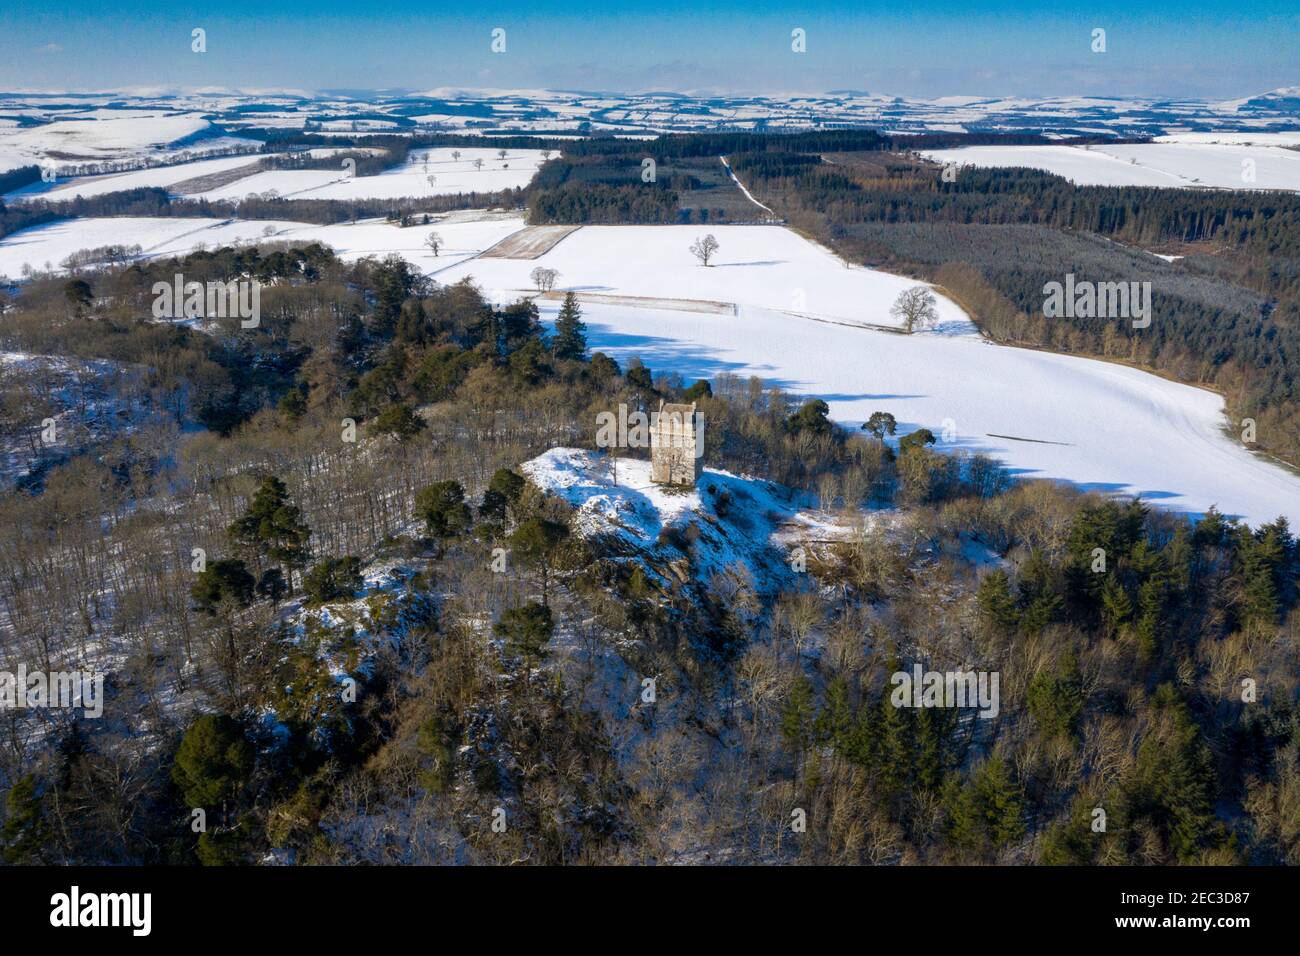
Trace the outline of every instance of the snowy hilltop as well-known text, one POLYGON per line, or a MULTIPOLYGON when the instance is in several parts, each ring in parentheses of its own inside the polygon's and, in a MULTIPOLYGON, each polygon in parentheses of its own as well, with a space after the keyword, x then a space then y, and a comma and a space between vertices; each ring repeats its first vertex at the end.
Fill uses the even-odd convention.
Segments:
POLYGON ((821 540, 845 536, 851 529, 814 516, 806 496, 774 483, 705 468, 693 489, 677 489, 651 483, 649 461, 609 457, 601 453, 569 448, 555 448, 523 464, 521 470, 540 489, 563 499, 576 510, 572 526, 584 537, 599 542, 614 555, 643 562, 648 573, 660 582, 712 581, 715 575, 743 575, 760 590, 775 588, 799 568, 802 538, 821 540))

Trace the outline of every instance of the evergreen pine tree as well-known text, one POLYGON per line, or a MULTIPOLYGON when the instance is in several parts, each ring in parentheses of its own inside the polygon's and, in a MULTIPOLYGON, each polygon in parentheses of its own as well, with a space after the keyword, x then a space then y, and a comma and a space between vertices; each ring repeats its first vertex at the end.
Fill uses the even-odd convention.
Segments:
POLYGON ((455 538, 468 529, 472 522, 472 516, 464 500, 464 490, 454 479, 435 483, 420 490, 415 497, 414 516, 424 522, 427 533, 432 537, 439 540, 455 538))
POLYGON ((1133 604, 1124 586, 1117 576, 1109 576, 1102 587, 1102 619, 1112 636, 1133 614, 1133 604))
POLYGON ((244 515, 231 524, 228 530, 230 538, 253 553, 257 570, 261 569, 260 557, 264 556, 274 563, 287 566, 290 572, 289 579, 291 583, 293 569, 304 565, 309 557, 310 528, 303 522, 300 509, 289 501, 286 484, 275 476, 266 476, 258 487, 244 515))
POLYGON ((1238 538, 1239 565, 1242 582, 1241 612, 1242 622, 1244 626, 1267 629, 1276 626, 1280 612, 1283 571, 1288 562, 1290 536, 1283 518, 1279 522, 1261 527, 1254 535, 1243 529, 1238 538))
POLYGON ((1152 663, 1158 658, 1165 629, 1163 614, 1165 591, 1163 579, 1158 575, 1144 581, 1139 590, 1138 601, 1138 616, 1136 625, 1139 659, 1144 663, 1152 663))
POLYGON ((1022 818, 1024 810, 1019 788, 1015 783, 1005 760, 1001 755, 996 754, 983 763, 974 776, 974 784, 987 826, 990 839, 995 847, 1001 848, 1023 836, 1026 829, 1022 818))
POLYGON ((568 528, 563 524, 535 516, 521 522, 509 539, 512 549, 523 562, 540 570, 543 599, 543 604, 547 604, 549 595, 549 578, 552 559, 555 550, 568 535, 568 528))
POLYGON ((206 714, 197 718, 184 735, 176 755, 171 774, 189 807, 209 807, 221 804, 224 810, 226 802, 236 797, 246 783, 253 766, 253 752, 239 724, 228 716, 221 714, 206 714))
POLYGON ((916 714, 914 723, 916 740, 915 757, 915 785, 918 790, 934 793, 939 791, 943 779, 944 763, 944 733, 947 716, 954 712, 922 707, 916 714))
POLYGON ((214 614, 218 606, 224 601, 229 601, 234 606, 242 608, 248 606, 252 600, 257 580, 248 571, 243 561, 236 559, 220 559, 210 563, 199 574, 191 589, 191 594, 196 603, 196 609, 207 614, 214 614))
POLYGON ((479 510, 480 517, 501 522, 506 520, 510 506, 517 501, 525 486, 524 478, 507 468, 501 468, 495 471, 484 494, 479 510))
POLYGON ((554 355, 561 359, 581 360, 585 355, 587 347, 586 326, 581 317, 581 310, 573 292, 569 290, 566 294, 554 327, 554 335, 551 345, 554 355))
POLYGON ((853 715, 849 700, 848 684, 842 676, 836 676, 827 685, 823 707, 818 711, 815 723, 816 738, 819 743, 832 745, 839 751, 843 749, 851 732, 853 723, 853 715))
POLYGON ((1009 576, 999 567, 985 575, 980 581, 977 592, 977 602, 980 609, 981 619, 987 627, 1004 634, 1014 630, 1018 623, 1019 615, 1009 576))
POLYGON ((1095 845, 1091 828, 1090 802, 1080 796, 1075 799, 1068 812, 1066 819, 1050 827, 1045 833, 1039 859, 1039 864, 1051 866, 1087 865, 1093 861, 1095 845))
POLYGON ((798 755, 802 755, 812 744, 814 737, 813 727, 815 711, 814 697, 812 685, 806 676, 800 675, 792 685, 782 710, 780 721, 780 729, 787 746, 798 755))
POLYGON ((529 602, 524 605, 508 609, 502 613, 500 620, 494 626, 495 633, 504 639, 509 652, 523 659, 526 668, 530 670, 546 653, 545 648, 553 635, 554 623, 550 609, 537 602, 529 602))
POLYGON ((0 834, 0 859, 11 865, 41 863, 41 851, 49 842, 49 827, 44 818, 40 788, 35 775, 28 774, 15 781, 5 798, 5 821, 0 834))
MULTIPOLYGON (((910 786, 913 772, 913 711, 909 708, 895 707, 887 688, 881 699, 877 716, 879 727, 876 736, 877 749, 874 760, 876 775, 876 790, 888 803, 893 804, 900 799, 910 786)), ((900 668, 896 667, 889 673, 895 673, 900 668)))
POLYGON ((1072 738, 1076 736, 1084 705, 1081 675, 1077 656, 1072 646, 1067 646, 1053 671, 1037 674, 1030 682, 1025 695, 1028 711, 1047 737, 1072 738))

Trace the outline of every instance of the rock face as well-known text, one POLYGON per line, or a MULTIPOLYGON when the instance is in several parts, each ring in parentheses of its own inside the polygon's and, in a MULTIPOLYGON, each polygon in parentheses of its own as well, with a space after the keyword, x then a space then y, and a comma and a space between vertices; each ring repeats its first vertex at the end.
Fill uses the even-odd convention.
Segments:
POLYGON ((703 435, 698 433, 695 415, 696 404, 665 404, 661 402, 657 416, 651 425, 651 481, 660 484, 693 487, 699 477, 700 459, 698 452, 702 452, 703 435))

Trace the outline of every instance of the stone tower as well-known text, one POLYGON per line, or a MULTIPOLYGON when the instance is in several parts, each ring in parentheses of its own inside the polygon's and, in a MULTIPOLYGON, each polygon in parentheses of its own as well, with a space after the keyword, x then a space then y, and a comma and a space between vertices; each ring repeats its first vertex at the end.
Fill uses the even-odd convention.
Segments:
POLYGON ((694 485, 698 477, 700 457, 698 453, 702 451, 702 428, 698 429, 695 414, 696 404, 665 404, 661 401, 659 411, 651 426, 651 479, 654 483, 689 487, 694 485))

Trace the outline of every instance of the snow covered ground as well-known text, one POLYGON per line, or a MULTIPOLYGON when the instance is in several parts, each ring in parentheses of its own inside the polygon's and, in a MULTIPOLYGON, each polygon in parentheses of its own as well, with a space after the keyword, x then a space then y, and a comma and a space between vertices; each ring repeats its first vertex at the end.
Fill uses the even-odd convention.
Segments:
POLYGON ((666 132, 750 129, 785 132, 822 128, 871 128, 886 132, 983 131, 1034 132, 1057 138, 1089 131, 1101 135, 1152 135, 1201 131, 1291 132, 1297 129, 1297 88, 1290 87, 1228 100, 1070 95, 1046 97, 953 95, 927 98, 900 96, 888 91, 794 92, 782 95, 662 92, 596 93, 535 89, 441 87, 422 91, 394 90, 340 95, 297 89, 206 87, 196 90, 156 87, 42 95, 0 90, 0 129, 18 119, 53 121, 89 118, 139 117, 146 114, 200 113, 230 131, 261 128, 312 129, 330 137, 377 131, 394 133, 456 131, 470 135, 530 132, 604 133, 635 138, 666 132))
POLYGON ((166 188, 193 178, 256 164, 261 157, 245 154, 151 168, 116 174, 80 177, 67 182, 51 183, 39 182, 7 194, 5 200, 19 200, 35 198, 57 201, 69 200, 78 197, 93 197, 115 192, 148 187, 166 188))
POLYGON ((40 126, 4 132, 0 137, 0 171, 25 165, 71 163, 144 156, 156 150, 196 136, 209 130, 212 125, 198 113, 166 114, 162 112, 134 111, 107 111, 108 115, 91 118, 59 121, 40 126))
POLYGON ((1253 131, 1241 131, 1197 132, 1175 132, 1153 137, 1157 143, 1262 145, 1271 146, 1300 146, 1300 131, 1283 132, 1253 131))
POLYGON ((303 243, 320 242, 329 244, 345 259, 397 253, 434 275, 482 251, 523 227, 519 217, 489 217, 456 222, 453 214, 447 221, 431 225, 402 228, 381 220, 323 226, 284 221, 258 221, 171 217, 125 217, 64 220, 24 230, 0 240, 0 275, 20 278, 25 264, 36 270, 55 269, 72 252, 112 245, 141 245, 143 257, 151 258, 185 254, 200 246, 208 248, 265 239, 303 243), (429 232, 437 232, 444 242, 436 259, 424 244, 429 232))
MULTIPOLYGON (((401 229, 384 221, 320 226, 301 223, 184 218, 92 218, 54 223, 19 232, 0 241, 0 275, 20 276, 25 263, 35 269, 56 268, 71 252, 113 244, 140 245, 147 257, 185 253, 201 244, 208 247, 261 238, 271 228, 277 240, 328 243, 346 258, 399 253, 446 284, 471 276, 492 300, 506 303, 536 289, 529 274, 539 266, 558 270, 556 290, 653 299, 675 299, 763 306, 840 322, 899 327, 888 311, 898 294, 917 282, 869 269, 848 266, 823 248, 782 227, 765 226, 589 226, 576 230, 537 259, 471 258, 525 226, 517 215, 457 223, 453 214, 445 223, 401 229), (692 241, 708 232, 721 244, 713 265, 704 268, 689 251, 692 241), (429 232, 438 232, 446 245, 435 260, 423 243, 429 232)), ((940 296, 937 306, 942 328, 966 328, 966 318, 958 306, 940 296)))
MULTIPOLYGON (((785 228, 773 226, 585 226, 563 239, 540 258, 527 260, 483 259, 468 261, 438 276, 441 282, 472 276, 493 299, 507 300, 532 287, 530 272, 538 266, 559 271, 555 290, 651 298, 702 300, 760 306, 849 323, 899 327, 888 311, 899 293, 919 283, 908 279, 860 267, 850 267, 828 251, 785 228), (712 265, 704 268, 688 250, 695 239, 710 233, 716 237, 720 247, 712 265)), ((941 325, 965 324, 965 316, 957 305, 940 297, 938 307, 941 325)))
MULTIPOLYGON (((970 328, 966 334, 923 333, 905 336, 814 321, 762 308, 745 307, 735 316, 588 304, 584 309, 591 348, 606 352, 621 362, 638 355, 656 373, 678 371, 689 381, 728 372, 743 376, 757 375, 795 393, 825 398, 835 419, 855 427, 879 409, 897 416, 900 435, 925 426, 935 432, 939 449, 984 452, 1000 458, 1017 476, 1065 480, 1089 489, 1138 495, 1156 505, 1199 515, 1212 505, 1257 524, 1285 514, 1293 524, 1300 520, 1300 477, 1253 455, 1224 435, 1221 397, 1117 364, 989 344, 970 328)), ((557 304, 543 303, 544 320, 554 321, 557 304)))
POLYGON ((161 409, 144 399, 143 370, 106 360, 86 360, 57 356, 0 351, 0 488, 10 489, 16 481, 31 479, 44 468, 100 441, 134 432, 147 422, 161 420, 161 409), (53 442, 46 444, 40 436, 47 417, 56 423, 53 442))
POLYGON ((348 176, 344 170, 281 170, 264 172, 201 194, 208 199, 240 199, 249 194, 263 194, 273 190, 281 196, 299 199, 381 199, 437 196, 475 192, 484 193, 526 186, 543 161, 540 150, 507 150, 507 155, 501 159, 498 149, 468 148, 413 150, 406 164, 375 176, 348 176), (453 160, 452 151, 462 154, 453 160), (481 169, 474 164, 481 160, 481 169))
MULTIPOLYGON (((702 227, 583 227, 534 261, 472 258, 524 225, 514 216, 401 229, 381 221, 329 226, 192 219, 94 219, 53 223, 0 240, 0 273, 19 277, 24 261, 36 268, 58 263, 73 251, 113 244, 140 244, 148 256, 161 256, 261 237, 269 225, 278 240, 327 242, 348 258, 397 252, 445 284, 471 275, 495 301, 510 302, 531 285, 527 274, 539 264, 560 270, 557 287, 604 295, 737 302, 737 309, 654 308, 654 301, 619 305, 596 301, 583 304, 593 346, 621 360, 639 355, 655 372, 678 371, 691 380, 729 372, 762 377, 795 393, 825 398, 835 419, 855 426, 876 410, 893 412, 905 432, 924 425, 941 437, 939 446, 991 453, 1020 475, 1071 481, 1085 487, 1134 494, 1176 510, 1199 513, 1212 505, 1257 524, 1282 514, 1300 524, 1300 478, 1246 451, 1224 434, 1223 402, 1217 395, 1114 364, 983 342, 955 303, 940 299, 941 326, 910 337, 852 326, 891 323, 888 307, 910 280, 844 265, 824 250, 782 227, 710 226, 721 246, 715 267, 701 267, 686 249, 702 227), (438 231, 445 245, 436 260, 423 244, 429 231, 438 231)), ((539 300, 544 317, 553 320, 559 302, 539 300)))
POLYGON ((621 457, 615 463, 602 453, 569 448, 555 448, 520 466, 526 477, 543 490, 562 498, 577 510, 574 527, 581 535, 616 542, 615 550, 655 564, 646 568, 651 577, 663 578, 662 567, 681 561, 684 551, 661 532, 693 525, 698 535, 691 549, 691 566, 696 578, 707 583, 715 574, 733 574, 744 565, 752 582, 762 588, 773 587, 789 575, 787 542, 773 539, 799 513, 802 502, 789 488, 711 468, 703 470, 693 490, 673 490, 651 482, 649 461, 621 457))
POLYGON ((1196 188, 1300 190, 1300 152, 1286 148, 1280 144, 1290 140, 1274 138, 1277 145, 1258 145, 1259 135, 1246 137, 1252 144, 1235 143, 1231 137, 1202 133, 1219 140, 1199 139, 1183 133, 1174 141, 1145 144, 1074 146, 975 146, 956 149, 923 151, 922 155, 938 163, 1000 168, 1030 167, 1065 177, 1078 185, 1180 187, 1196 188))

